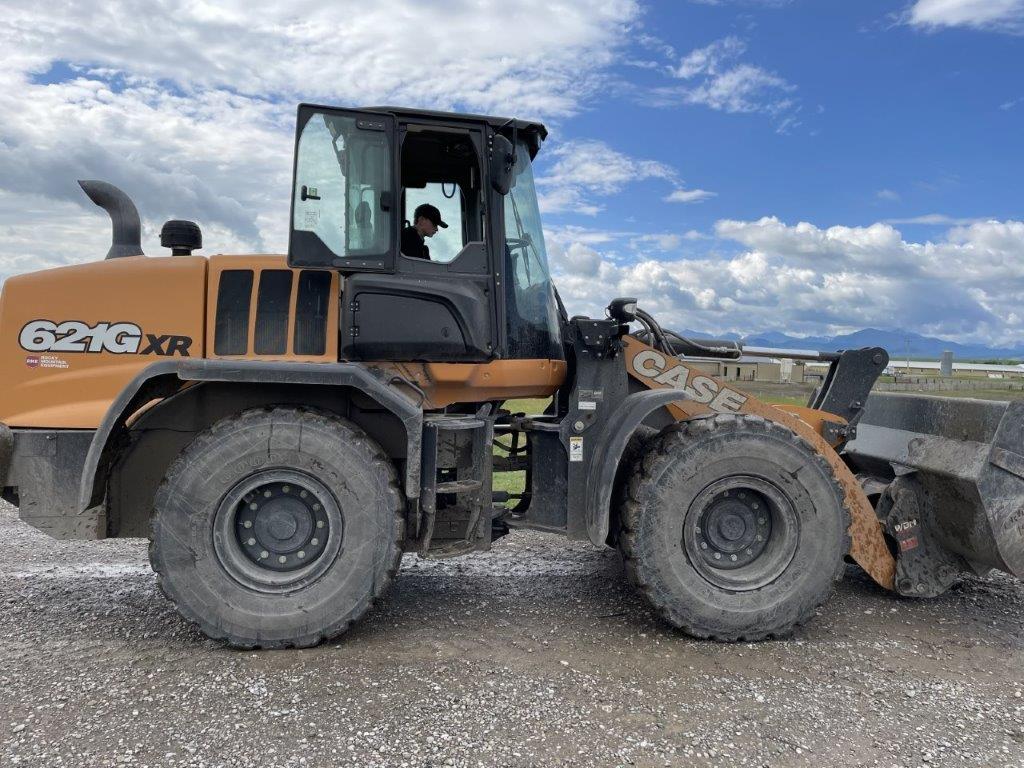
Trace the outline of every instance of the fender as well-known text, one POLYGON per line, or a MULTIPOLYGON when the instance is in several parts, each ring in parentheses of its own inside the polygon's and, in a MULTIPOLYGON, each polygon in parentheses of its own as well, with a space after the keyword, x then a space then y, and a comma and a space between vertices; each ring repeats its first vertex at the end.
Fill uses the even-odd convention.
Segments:
POLYGON ((600 446, 593 457, 587 475, 587 528, 590 539, 596 546, 605 546, 609 534, 611 497, 617 468, 630 438, 647 417, 656 411, 673 403, 690 399, 689 394, 677 389, 650 389, 629 394, 615 410, 605 426, 600 446))
MULTIPOLYGON (((396 387, 394 378, 382 378, 364 365, 352 363, 299 363, 259 361, 182 359, 162 361, 147 367, 133 379, 113 402, 95 433, 87 455, 80 485, 79 508, 83 511, 101 503, 105 494, 106 480, 127 422, 141 407, 150 401, 170 397, 190 382, 219 382, 310 385, 351 388, 362 392, 400 419, 406 431, 408 456, 405 489, 408 498, 419 498, 423 415, 421 407, 396 387)), ((413 392, 418 389, 412 385, 407 385, 413 392)))

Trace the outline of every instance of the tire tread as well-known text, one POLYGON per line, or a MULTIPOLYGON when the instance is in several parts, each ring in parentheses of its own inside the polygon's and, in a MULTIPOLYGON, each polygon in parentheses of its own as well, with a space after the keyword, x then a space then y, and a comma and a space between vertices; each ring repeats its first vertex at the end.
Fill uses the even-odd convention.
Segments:
POLYGON ((647 451, 635 461, 626 491, 626 501, 620 513, 622 522, 619 543, 627 577, 662 619, 692 636, 721 642, 754 641, 785 637, 798 627, 806 623, 834 592, 836 582, 841 580, 846 567, 843 558, 839 558, 835 571, 825 588, 798 607, 789 620, 776 627, 753 627, 746 631, 731 633, 709 631, 688 621, 674 610, 654 586, 653 580, 640 554, 637 534, 643 509, 643 492, 651 485, 656 474, 683 446, 723 429, 749 430, 770 434, 791 440, 827 474, 843 515, 843 553, 850 549, 850 511, 846 506, 843 491, 827 462, 807 440, 786 427, 761 416, 750 414, 717 414, 671 425, 647 444, 647 451))
POLYGON ((353 423, 320 409, 301 407, 264 407, 251 409, 222 419, 197 436, 173 462, 156 492, 149 541, 149 559, 156 574, 159 589, 185 619, 198 626, 207 637, 226 642, 233 647, 243 649, 308 648, 339 636, 365 615, 388 589, 399 571, 405 532, 405 519, 401 502, 402 496, 394 466, 379 444, 353 423), (232 634, 176 597, 161 567, 160 540, 154 535, 165 499, 172 491, 192 457, 207 451, 224 435, 246 426, 264 423, 269 413, 293 423, 316 422, 322 426, 342 432, 345 440, 370 456, 373 469, 384 472, 389 481, 387 497, 391 502, 391 513, 395 519, 395 535, 388 552, 389 560, 384 578, 375 581, 369 599, 358 603, 347 615, 339 617, 327 627, 306 635, 280 640, 259 640, 232 634))

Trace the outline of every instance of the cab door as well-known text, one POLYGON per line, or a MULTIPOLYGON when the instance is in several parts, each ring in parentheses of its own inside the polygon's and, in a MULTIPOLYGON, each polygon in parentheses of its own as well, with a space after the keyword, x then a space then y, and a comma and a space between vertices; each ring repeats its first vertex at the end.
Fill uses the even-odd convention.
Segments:
POLYGON ((344 273, 365 271, 391 272, 394 268, 397 235, 395 118, 391 115, 365 111, 339 109, 303 104, 298 108, 288 260, 291 267, 336 269, 344 273))
POLYGON ((470 120, 419 119, 400 115, 398 130, 400 143, 400 182, 397 209, 401 227, 414 229, 417 207, 426 204, 438 209, 445 226, 437 227, 433 235, 422 237, 428 257, 402 253, 397 246, 392 274, 353 274, 346 281, 342 315, 341 353, 346 359, 421 362, 485 362, 500 356, 492 252, 494 239, 488 227, 491 222, 487 206, 491 198, 486 182, 486 125, 470 120))

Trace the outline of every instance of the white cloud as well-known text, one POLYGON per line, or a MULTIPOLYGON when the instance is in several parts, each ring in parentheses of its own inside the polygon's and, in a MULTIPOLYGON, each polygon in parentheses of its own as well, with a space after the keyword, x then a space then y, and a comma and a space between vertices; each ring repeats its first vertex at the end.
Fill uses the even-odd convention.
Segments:
POLYGON ((794 106, 792 99, 780 96, 779 92, 790 92, 796 89, 782 78, 759 67, 747 64, 742 64, 709 78, 700 85, 688 91, 685 98, 688 103, 705 105, 712 109, 733 113, 767 112, 778 113, 794 106))
MULTIPOLYGON (((785 224, 773 216, 754 221, 722 220, 715 227, 721 244, 731 242, 741 246, 738 252, 722 255, 719 248, 702 254, 675 253, 657 258, 623 259, 619 250, 629 242, 613 238, 589 246, 602 257, 596 266, 591 252, 587 274, 577 274, 563 261, 554 263, 556 281, 570 312, 597 313, 613 295, 635 295, 669 327, 694 328, 714 333, 755 331, 778 327, 804 334, 830 334, 865 327, 904 328, 965 341, 1014 344, 1024 341, 1024 320, 1019 312, 1019 297, 1024 291, 1024 221, 987 221, 954 228, 938 241, 907 242, 893 226, 881 222, 865 227, 818 227, 809 223, 785 224)), ((573 232, 560 232, 558 246, 563 252, 571 248, 573 232)))
POLYGON ((306 99, 353 106, 382 103, 557 118, 578 112, 603 83, 602 73, 616 60, 640 11, 637 0, 592 0, 554 5, 543 0, 389 0, 368 4, 348 0, 332 3, 141 3, 131 0, 84 3, 58 0, 47 5, 17 4, 5 8, 0 28, 4 65, 0 70, 0 221, 25 235, 24 220, 38 222, 30 259, 16 238, 0 239, 0 276, 62 261, 96 259, 93 247, 74 249, 55 239, 63 226, 109 235, 109 226, 77 188, 76 178, 101 178, 121 186, 135 198, 147 229, 146 250, 160 253, 151 236, 171 216, 195 219, 203 226, 207 251, 283 250, 286 238, 295 102, 306 99), (27 200, 49 205, 44 220, 26 215, 27 200))
POLYGON ((669 106, 680 103, 698 105, 729 113, 765 113, 775 118, 778 131, 785 133, 799 124, 796 117, 801 108, 794 94, 796 87, 780 76, 762 67, 740 61, 747 50, 746 42, 735 36, 728 36, 685 54, 670 70, 671 75, 686 85, 655 88, 646 99, 655 106, 669 106))
POLYGON ((46 6, 25 4, 6 11, 2 36, 36 72, 55 60, 91 65, 146 78, 262 96, 335 100, 354 106, 389 99, 403 104, 514 110, 532 115, 569 114, 595 84, 594 71, 611 62, 623 34, 640 10, 636 0, 598 0, 553 4, 540 0, 443 0, 439 1, 381 0, 377 2, 289 3, 228 0, 216 4, 184 2, 140 3, 136 0, 107 0, 90 7, 86 4, 59 0, 46 6))
POLYGON ((886 219, 884 223, 891 224, 903 224, 937 226, 949 226, 971 224, 986 219, 970 218, 962 218, 954 217, 944 214, 927 214, 911 217, 886 219))
POLYGON ((1024 0, 917 0, 907 12, 908 23, 916 26, 930 29, 961 26, 979 29, 988 29, 1018 33, 1024 32, 1024 0))
POLYGON ((712 43, 705 47, 696 49, 683 57, 675 71, 676 76, 683 79, 690 79, 702 74, 713 75, 721 74, 723 68, 744 53, 746 49, 745 43, 735 36, 729 36, 712 43))
POLYGON ((640 235, 635 237, 630 240, 630 247, 634 250, 639 251, 654 250, 664 252, 678 250, 686 238, 688 233, 681 234, 673 233, 655 233, 640 235))
POLYGON ((572 212, 593 215, 602 210, 602 206, 591 199, 596 196, 608 196, 619 192, 628 184, 653 179, 676 183, 677 175, 674 169, 658 161, 635 158, 615 150, 602 141, 579 140, 564 143, 544 150, 548 160, 553 160, 553 164, 538 180, 541 211, 545 213, 572 212))
POLYGON ((876 192, 876 199, 889 202, 898 202, 902 199, 899 193, 890 189, 881 189, 876 192))
POLYGON ((717 195, 717 193, 701 189, 676 189, 663 199, 665 202, 678 203, 698 203, 717 195))

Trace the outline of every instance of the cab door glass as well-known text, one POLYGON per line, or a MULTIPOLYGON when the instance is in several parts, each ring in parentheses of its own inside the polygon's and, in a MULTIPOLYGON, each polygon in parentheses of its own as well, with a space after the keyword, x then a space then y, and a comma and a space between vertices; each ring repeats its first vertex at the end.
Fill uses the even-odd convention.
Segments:
POLYGON ((465 210, 465 200, 463 191, 457 183, 427 183, 421 188, 406 188, 405 193, 404 220, 409 225, 414 225, 414 213, 417 207, 423 204, 434 205, 439 211, 442 219, 449 227, 437 229, 436 234, 425 240, 430 254, 430 260, 434 262, 448 263, 454 260, 466 243, 465 210))
POLYGON ((305 124, 298 140, 293 203, 292 233, 309 233, 315 236, 336 260, 380 257, 389 251, 394 227, 391 199, 393 172, 392 154, 387 132, 381 129, 380 123, 347 115, 315 112, 305 124))

